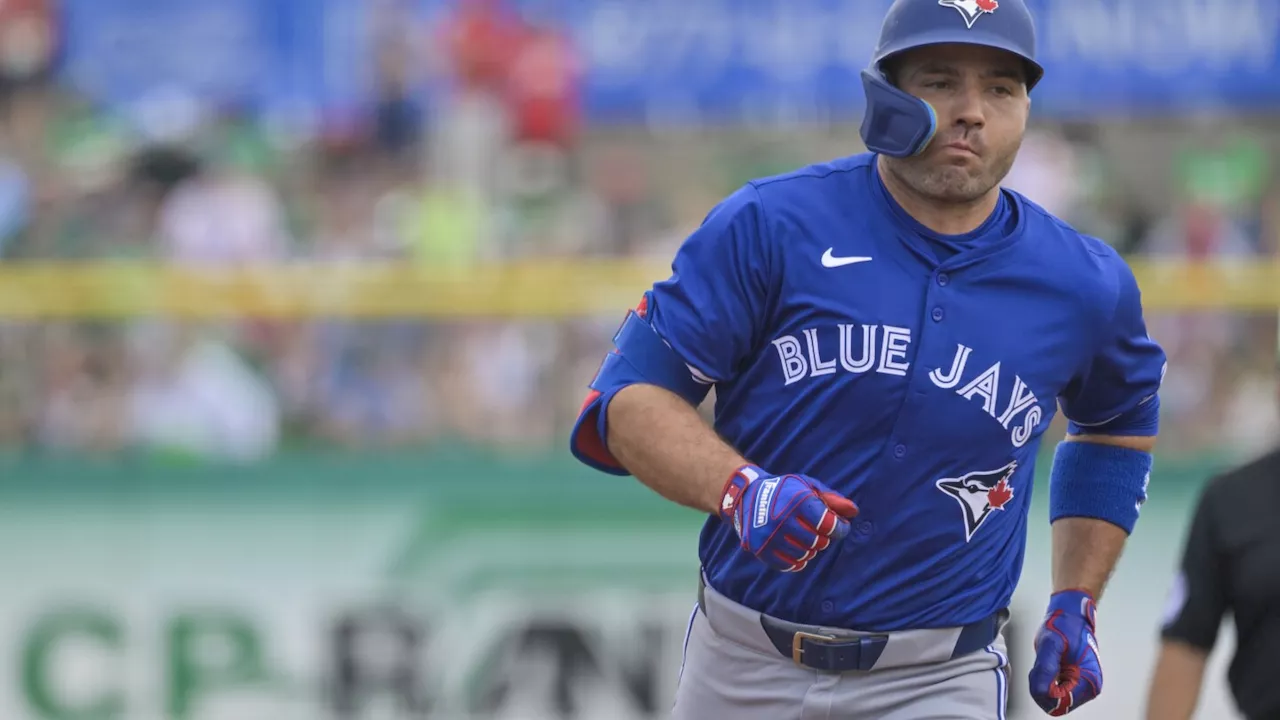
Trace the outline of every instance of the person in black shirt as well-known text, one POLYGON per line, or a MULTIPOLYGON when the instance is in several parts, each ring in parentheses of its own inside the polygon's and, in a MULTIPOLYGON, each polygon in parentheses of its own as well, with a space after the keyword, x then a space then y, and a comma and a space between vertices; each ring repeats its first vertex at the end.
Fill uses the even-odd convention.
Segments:
POLYGON ((1216 642, 1224 615, 1231 613, 1236 627, 1237 647, 1228 672, 1228 682, 1237 707, 1250 720, 1280 719, 1280 530, 1275 526, 1280 515, 1280 449, 1213 478, 1202 490, 1184 546, 1180 569, 1171 590, 1161 631, 1161 648, 1148 694, 1147 720, 1186 720, 1194 714, 1208 658, 1216 642))

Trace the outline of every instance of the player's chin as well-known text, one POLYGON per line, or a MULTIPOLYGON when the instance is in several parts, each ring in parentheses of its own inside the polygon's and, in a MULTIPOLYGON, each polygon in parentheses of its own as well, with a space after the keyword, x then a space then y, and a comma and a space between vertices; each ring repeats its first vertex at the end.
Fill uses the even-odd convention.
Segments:
POLYGON ((975 173, 955 168, 947 168, 937 175, 933 194, 936 199, 951 203, 965 203, 972 202, 980 198, 988 192, 993 185, 987 181, 985 173, 975 173))

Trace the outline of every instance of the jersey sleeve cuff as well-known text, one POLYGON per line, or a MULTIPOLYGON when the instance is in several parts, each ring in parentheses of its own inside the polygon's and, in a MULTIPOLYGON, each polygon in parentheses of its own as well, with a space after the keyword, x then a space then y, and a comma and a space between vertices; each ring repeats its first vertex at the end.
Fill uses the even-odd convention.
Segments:
POLYGON ((1094 423, 1077 422, 1068 418, 1067 433, 1074 435, 1096 435, 1150 437, 1158 435, 1159 423, 1160 397, 1156 394, 1145 399, 1131 409, 1102 422, 1094 423))

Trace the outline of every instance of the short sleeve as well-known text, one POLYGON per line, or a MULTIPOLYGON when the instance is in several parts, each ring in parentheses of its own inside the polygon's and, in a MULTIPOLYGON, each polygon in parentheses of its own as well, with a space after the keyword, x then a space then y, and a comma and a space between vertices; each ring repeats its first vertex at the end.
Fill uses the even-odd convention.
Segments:
POLYGON ((755 187, 748 184, 724 200, 709 213, 700 227, 682 243, 673 260, 671 277, 654 285, 648 296, 648 311, 653 327, 702 382, 721 382, 733 379, 758 343, 768 311, 772 287, 767 228, 761 198, 755 187))
POLYGON ((1185 543, 1178 573, 1167 597, 1161 634, 1164 639, 1178 640, 1210 652, 1215 645, 1221 623, 1228 609, 1228 604, 1220 539, 1220 532, 1211 501, 1212 493, 1203 493, 1199 501, 1185 543))
POLYGON ((1166 355, 1161 346, 1149 337, 1143 313, 1140 290, 1129 266, 1118 256, 1109 256, 1115 275, 1115 303, 1109 321, 1100 326, 1096 349, 1081 372, 1073 379, 1060 398, 1064 415, 1074 425, 1085 427, 1103 425, 1137 408, 1156 396, 1166 372, 1166 355))

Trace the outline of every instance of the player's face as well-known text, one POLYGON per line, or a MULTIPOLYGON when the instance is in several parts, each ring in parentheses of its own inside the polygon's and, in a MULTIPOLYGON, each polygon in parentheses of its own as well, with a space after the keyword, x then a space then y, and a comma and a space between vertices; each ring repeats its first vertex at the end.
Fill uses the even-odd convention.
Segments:
POLYGON ((889 163, 899 179, 924 197, 947 203, 972 203, 987 194, 1001 182, 1011 168, 1022 141, 1030 108, 1025 82, 1025 70, 1020 60, 1012 54, 990 48, 967 45, 937 45, 914 50, 900 58, 893 76, 899 88, 928 102, 936 112, 939 129, 923 154, 889 163))

